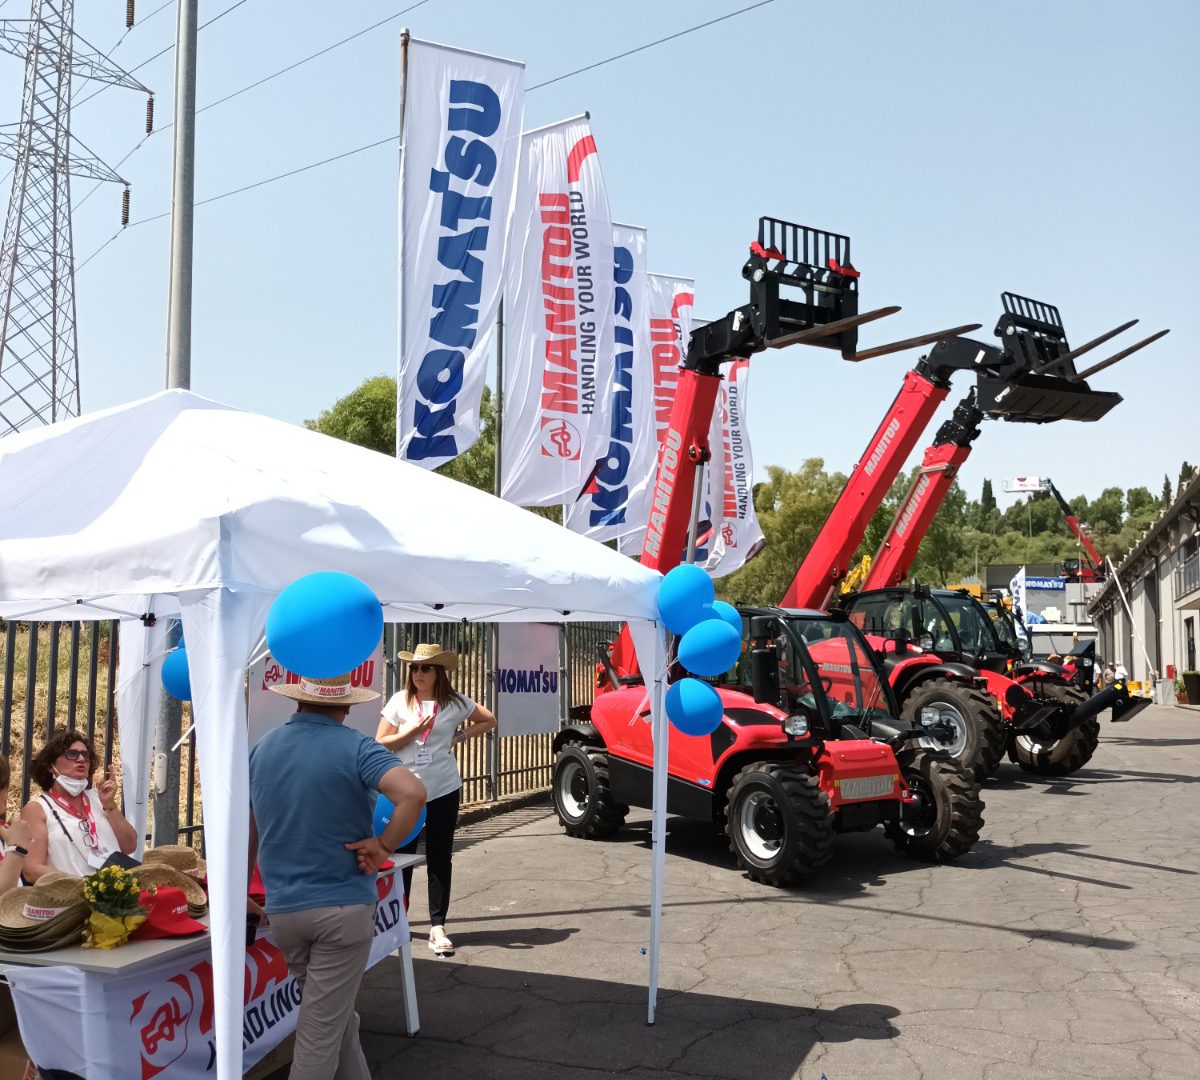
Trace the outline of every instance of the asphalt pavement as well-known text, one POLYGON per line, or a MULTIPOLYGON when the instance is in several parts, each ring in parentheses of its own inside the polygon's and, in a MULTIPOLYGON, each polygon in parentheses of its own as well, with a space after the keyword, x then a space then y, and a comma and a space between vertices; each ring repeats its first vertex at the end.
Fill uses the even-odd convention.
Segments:
POLYGON ((426 949, 424 870, 418 868, 411 915, 422 1031, 414 1038, 403 1037, 394 958, 369 971, 359 996, 364 1045, 375 1077, 433 1080, 548 1080, 742 1078, 746 1080, 1042 1080, 1083 1077, 1110 1080, 1196 1080, 1200 1067, 1200 712, 1153 706, 1128 725, 1103 724, 1101 747, 1087 768, 1064 780, 1035 779, 1007 762, 985 787, 986 823, 980 844, 953 865, 915 863, 895 853, 880 832, 839 837, 836 856, 820 877, 802 889, 778 890, 751 882, 737 870, 722 838, 700 823, 668 822, 662 983, 655 1026, 645 1024, 650 863, 649 815, 636 810, 617 839, 593 843, 564 836, 547 802, 465 826, 460 832, 449 930, 460 951, 440 960, 426 949))

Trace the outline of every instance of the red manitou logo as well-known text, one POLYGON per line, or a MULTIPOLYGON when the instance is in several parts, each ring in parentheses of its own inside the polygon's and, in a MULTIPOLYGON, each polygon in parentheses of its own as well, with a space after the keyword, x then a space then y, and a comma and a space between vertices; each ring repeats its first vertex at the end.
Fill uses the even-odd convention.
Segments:
POLYGON ((188 1047, 187 1029, 193 1006, 192 996, 186 976, 177 976, 134 1000, 131 1023, 139 1037, 141 1052, 141 1080, 149 1080, 184 1055, 188 1047))
POLYGON ((577 428, 566 420, 542 418, 541 447, 543 456, 556 457, 565 460, 579 460, 581 452, 581 439, 577 428))

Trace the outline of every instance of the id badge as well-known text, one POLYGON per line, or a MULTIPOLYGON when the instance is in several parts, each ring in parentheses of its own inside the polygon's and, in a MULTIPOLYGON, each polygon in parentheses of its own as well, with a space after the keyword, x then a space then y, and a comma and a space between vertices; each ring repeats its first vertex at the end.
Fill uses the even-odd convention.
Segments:
POLYGON ((428 765, 432 763, 432 753, 427 747, 422 747, 417 750, 412 763, 417 766, 428 765))
POLYGON ((107 853, 97 852, 90 852, 86 857, 86 861, 94 870, 98 870, 104 867, 108 857, 107 853))

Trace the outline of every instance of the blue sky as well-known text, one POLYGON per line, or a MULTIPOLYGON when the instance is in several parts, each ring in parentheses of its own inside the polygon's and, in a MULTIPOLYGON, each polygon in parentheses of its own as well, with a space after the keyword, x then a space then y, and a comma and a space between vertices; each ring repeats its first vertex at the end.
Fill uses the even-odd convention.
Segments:
MULTIPOLYGON (((961 479, 974 496, 984 476, 1046 473, 1068 494, 1173 479, 1183 458, 1197 462, 1197 290, 1200 7, 1189 0, 1068 2, 815 4, 780 1, 527 95, 526 127, 590 110, 615 218, 648 227, 651 269, 697 278, 697 314, 713 318, 746 299, 740 268, 761 213, 850 234, 866 307, 901 304, 903 312, 862 331, 864 346, 970 321, 993 327, 1003 289, 1056 303, 1075 345, 1133 316, 1144 333, 1169 325, 1172 335, 1094 381, 1126 398, 1105 420, 1092 425, 988 425, 961 479)), ((197 209, 192 389, 209 397, 297 422, 312 416, 371 375, 395 371, 397 154, 390 144, 197 209)), ((398 130, 398 37, 403 24, 422 37, 525 60, 531 85, 743 6, 750 0, 609 0, 605 4, 518 0, 429 0, 412 13, 198 117, 196 190, 201 199, 385 138, 398 130)), ((757 357, 751 387, 751 428, 758 471, 816 456, 843 471, 855 462, 917 352, 849 366, 826 350, 796 348, 757 357)), ((140 397, 163 386, 169 223, 164 219, 130 227, 78 273, 83 405, 87 411, 140 397)), ((200 34, 198 102, 205 105, 405 7, 406 3, 247 0, 200 34)), ((113 164, 141 140, 143 102, 131 92, 109 90, 74 111, 74 133, 113 164)), ((150 138, 119 170, 132 182, 134 222, 169 209, 171 133, 150 138)), ((174 41, 174 6, 139 0, 139 24, 112 56, 130 68, 174 41)), ((76 254, 80 263, 118 230, 120 190, 97 191, 75 215, 76 254)), ((123 37, 123 3, 78 4, 78 31, 104 49, 123 37)), ((155 92, 159 126, 172 118, 173 53, 137 72, 155 92)), ((19 115, 21 64, 0 57, 4 121, 19 115)), ((235 0, 201 0, 201 23, 235 0)), ((0 17, 23 16, 27 2, 7 0, 0 17)), ((968 388, 959 382, 929 433, 968 388)), ((93 186, 76 180, 76 201, 93 186)))

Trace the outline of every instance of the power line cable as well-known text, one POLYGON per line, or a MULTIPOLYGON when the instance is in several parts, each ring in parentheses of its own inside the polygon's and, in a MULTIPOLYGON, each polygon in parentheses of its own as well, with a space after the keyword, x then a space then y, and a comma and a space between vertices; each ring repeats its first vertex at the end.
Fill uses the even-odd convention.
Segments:
MULTIPOLYGON (((249 0, 235 0, 237 1, 197 27, 197 32, 206 28, 246 3, 249 0)), ((129 74, 133 74, 162 56, 174 50, 176 44, 172 43, 126 72, 129 74)), ((105 85, 73 105, 76 109, 111 88, 109 85, 105 85)))
POLYGON ((120 38, 109 51, 110 54, 120 47, 135 29, 139 28, 155 16, 167 8, 172 6, 177 0, 164 0, 166 1, 147 15, 139 17, 133 27, 127 28, 120 38))
POLYGON ((758 2, 637 47, 526 88, 527 93, 553 84, 646 50, 661 44, 678 39, 689 34, 770 4, 775 0, 760 0, 758 2))
MULTIPOLYGON (((648 43, 527 88, 527 93, 630 56, 767 5, 775 0, 760 0, 755 3, 648 43)), ((197 202, 195 206, 202 206, 312 170, 386 144, 399 142, 398 134, 371 142, 336 155, 219 194, 197 202)), ((81 269, 119 236, 118 232, 91 254, 77 269, 81 269)), ((170 211, 165 212, 131 223, 128 228, 169 217, 170 211)), ((239 0, 235 7, 246 0, 239 0)))

